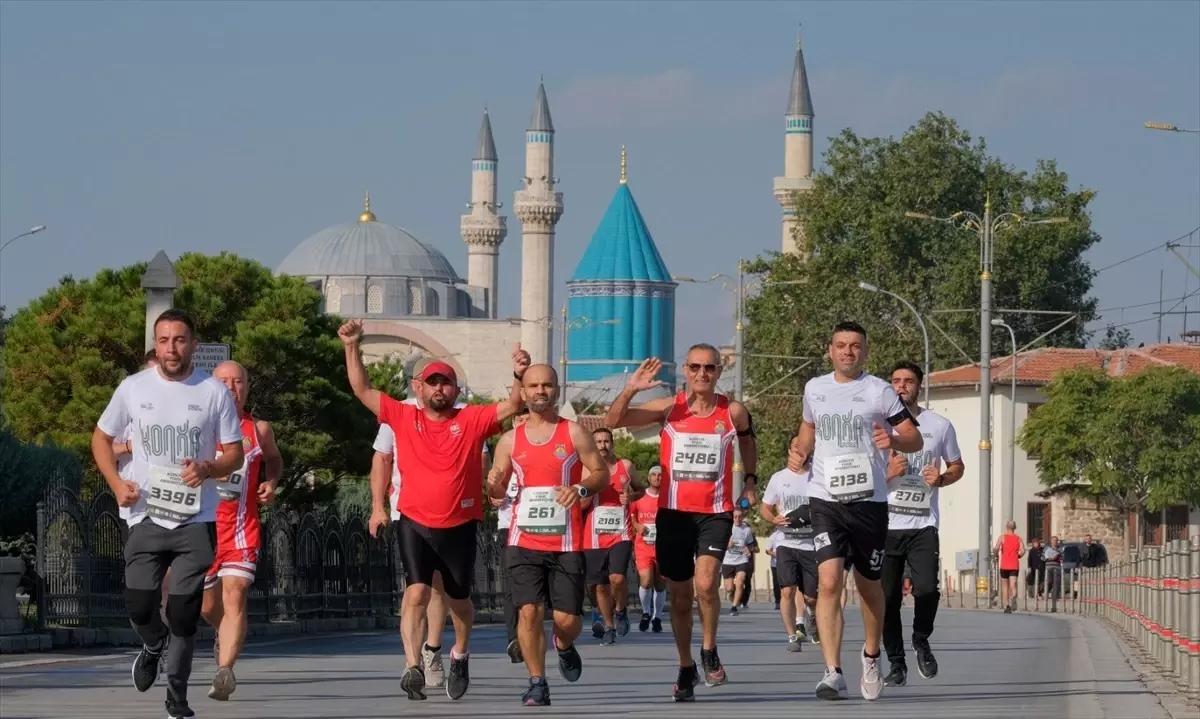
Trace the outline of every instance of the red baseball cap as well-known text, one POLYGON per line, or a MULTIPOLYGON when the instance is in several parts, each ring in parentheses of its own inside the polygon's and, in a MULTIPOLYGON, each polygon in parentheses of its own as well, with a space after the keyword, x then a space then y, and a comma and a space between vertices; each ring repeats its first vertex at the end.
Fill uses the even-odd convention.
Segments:
POLYGON ((440 375, 446 378, 453 384, 457 384, 457 376, 455 371, 451 366, 444 362, 438 361, 431 361, 420 368, 417 375, 417 379, 423 382, 436 375, 440 375))

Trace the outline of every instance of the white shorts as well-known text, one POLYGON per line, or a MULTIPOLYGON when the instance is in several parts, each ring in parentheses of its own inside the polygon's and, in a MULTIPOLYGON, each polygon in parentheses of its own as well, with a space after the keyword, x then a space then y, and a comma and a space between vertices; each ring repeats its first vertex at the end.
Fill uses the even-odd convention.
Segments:
POLYGON ((212 589, 218 582, 220 577, 230 576, 245 579, 253 583, 256 577, 257 557, 257 550, 251 549, 240 550, 218 551, 214 561, 205 577, 204 590, 212 589))

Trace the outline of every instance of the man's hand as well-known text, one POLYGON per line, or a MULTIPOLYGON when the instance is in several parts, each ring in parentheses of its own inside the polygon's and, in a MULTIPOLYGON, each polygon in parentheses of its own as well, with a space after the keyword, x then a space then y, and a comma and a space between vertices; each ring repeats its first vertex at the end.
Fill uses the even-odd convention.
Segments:
POLYGON ((799 438, 797 437, 790 443, 787 461, 787 465, 788 469, 796 473, 802 472, 809 459, 799 446, 799 438))
POLYGON ((205 462, 198 463, 193 459, 184 459, 181 463, 181 479, 186 486, 194 488, 200 486, 207 477, 210 469, 205 462))
POLYGON ((525 371, 531 364, 531 357, 527 351, 522 348, 518 341, 513 352, 512 357, 514 373, 517 377, 522 377, 525 371))
POLYGON ((758 500, 757 495, 756 487, 748 485, 743 488, 742 496, 747 502, 749 507, 752 507, 756 505, 758 500))
POLYGON ((662 362, 656 358, 650 358, 643 361, 627 382, 626 389, 637 392, 645 391, 661 386, 665 383, 655 379, 662 368, 662 362))
POLYGON ((577 486, 571 485, 558 488, 557 501, 561 506, 568 509, 577 504, 580 498, 578 492, 577 486))
POLYGON ((889 459, 887 472, 889 477, 899 477, 904 475, 908 470, 908 461, 904 454, 900 453, 893 453, 889 459))
POLYGON ((628 506, 630 500, 629 489, 628 485, 621 490, 619 497, 619 501, 620 505, 624 506, 628 506))
POLYGON ((368 524, 370 536, 374 538, 378 537, 381 530, 389 525, 390 521, 389 513, 385 509, 379 508, 373 508, 368 524))
POLYGON ((926 484, 930 487, 935 487, 940 479, 940 474, 935 466, 930 465, 923 468, 922 473, 926 484))
POLYGON ((352 346, 360 342, 363 334, 363 321, 360 319, 346 321, 338 330, 338 335, 343 344, 347 346, 352 346))
POLYGON ((491 496, 491 492, 489 490, 489 501, 493 507, 499 509, 504 505, 507 498, 502 496, 503 497, 497 497, 491 496))
POLYGON ((116 495, 116 500, 119 506, 124 507, 130 507, 138 502, 140 495, 140 487, 134 482, 126 480, 122 480, 120 490, 116 495))
POLYGON ((873 439, 877 448, 886 450, 892 448, 892 435, 878 423, 873 423, 873 439))
POLYGON ((267 481, 259 483, 257 490, 257 498, 259 503, 263 505, 268 505, 273 504, 276 496, 276 487, 275 482, 267 481))
POLYGON ((785 527, 789 526, 791 522, 790 518, 785 515, 779 514, 775 514, 773 521, 773 525, 777 527, 785 527))

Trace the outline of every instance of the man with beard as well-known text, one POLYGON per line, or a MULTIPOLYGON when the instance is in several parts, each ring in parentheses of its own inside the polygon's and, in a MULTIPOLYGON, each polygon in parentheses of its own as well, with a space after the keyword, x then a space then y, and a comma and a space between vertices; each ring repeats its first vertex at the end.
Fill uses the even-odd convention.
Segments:
POLYGON ((544 706, 552 704, 545 674, 546 641, 543 621, 547 602, 553 610, 553 635, 560 673, 567 682, 576 682, 582 674, 582 660, 574 644, 581 631, 586 564, 582 551, 584 524, 580 502, 604 490, 609 483, 609 465, 597 450, 592 437, 576 423, 559 416, 555 409, 558 389, 556 371, 548 365, 533 365, 524 373, 523 396, 530 410, 528 421, 503 435, 496 449, 495 463, 489 476, 488 491, 493 499, 505 495, 509 474, 516 476, 519 490, 514 506, 505 558, 514 602, 519 609, 519 638, 522 654, 530 675, 529 684, 521 699, 524 706, 544 706))
POLYGON ((625 636, 630 628, 626 606, 628 594, 627 573, 633 550, 630 504, 643 495, 632 461, 620 458, 613 453, 613 435, 611 430, 601 427, 592 432, 593 439, 608 468, 609 485, 597 495, 583 500, 585 524, 584 548, 587 565, 587 584, 598 613, 593 616, 593 636, 605 644, 614 644, 616 636, 625 636))
POLYGON ((431 361, 417 377, 421 407, 405 404, 371 387, 360 347, 363 331, 362 320, 350 320, 337 331, 344 345, 349 382, 357 398, 394 431, 397 468, 404 479, 398 500, 401 558, 409 583, 404 592, 401 619, 406 665, 400 685, 410 700, 425 700, 425 678, 421 669, 422 627, 433 589, 434 575, 440 573, 453 620, 456 638, 445 683, 447 697, 458 701, 469 689, 469 640, 475 612, 471 597, 476 555, 476 532, 483 513, 481 446, 486 438, 500 431, 502 422, 515 414, 521 406, 521 377, 530 363, 529 354, 517 346, 512 355, 515 380, 509 398, 496 404, 454 407, 460 392, 456 372, 447 362, 431 361))
POLYGON ((631 519, 635 531, 634 552, 640 585, 639 594, 643 611, 639 626, 640 631, 645 632, 650 627, 655 634, 662 631, 661 619, 665 607, 666 593, 666 583, 659 572, 655 548, 657 537, 656 517, 659 507, 659 490, 662 474, 662 466, 655 464, 647 473, 647 487, 643 496, 632 504, 631 519))
POLYGON ((216 478, 227 477, 244 463, 241 424, 232 395, 222 383, 191 365, 197 343, 193 322, 185 313, 174 309, 161 313, 153 327, 158 365, 124 379, 98 421, 91 440, 92 457, 114 495, 129 529, 124 553, 126 606, 132 625, 144 644, 131 667, 134 687, 144 693, 157 682, 164 659, 167 677, 166 713, 170 719, 194 717, 187 700, 187 685, 191 673, 197 626, 200 618, 204 578, 215 557, 214 530, 218 499, 216 478), (119 474, 112 441, 133 426, 133 456, 128 480, 119 474), (168 567, 172 569, 168 595, 168 621, 164 624, 160 609, 162 582, 168 567))
POLYGON ((656 521, 657 530, 656 553, 661 573, 671 584, 671 621, 680 665, 673 693, 676 702, 694 700, 694 687, 701 679, 691 651, 693 596, 699 603, 703 634, 701 656, 706 686, 715 687, 728 680, 716 649, 720 604, 720 566, 733 532, 733 442, 737 441, 746 472, 743 496, 751 506, 756 502, 757 460, 753 426, 749 413, 741 403, 715 393, 722 367, 718 349, 705 343, 690 347, 684 365, 688 391, 630 408, 634 395, 664 384, 656 379, 663 367, 660 359, 645 359, 608 410, 604 424, 611 428, 660 424, 660 457, 665 480, 656 521))

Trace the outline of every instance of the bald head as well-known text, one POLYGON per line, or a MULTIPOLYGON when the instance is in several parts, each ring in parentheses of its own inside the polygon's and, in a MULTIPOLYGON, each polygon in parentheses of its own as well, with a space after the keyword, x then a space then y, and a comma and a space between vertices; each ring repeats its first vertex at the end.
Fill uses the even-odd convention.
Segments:
POLYGON ((534 364, 527 368, 522 377, 522 395, 531 412, 546 412, 554 407, 557 399, 558 389, 558 378, 556 370, 548 364, 534 364))
POLYGON ((235 400, 239 412, 243 412, 248 395, 250 383, 248 373, 244 367, 235 361, 225 361, 216 367, 212 373, 215 378, 223 382, 229 389, 235 400))

